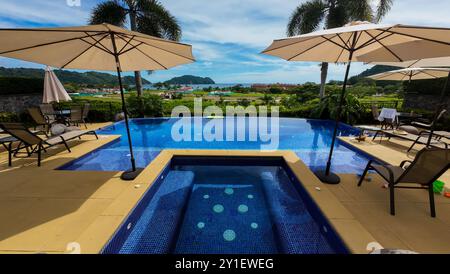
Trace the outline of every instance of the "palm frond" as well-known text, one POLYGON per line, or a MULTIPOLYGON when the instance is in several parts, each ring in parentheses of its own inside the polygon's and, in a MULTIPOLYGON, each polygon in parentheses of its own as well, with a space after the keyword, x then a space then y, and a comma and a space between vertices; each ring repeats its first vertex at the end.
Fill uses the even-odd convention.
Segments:
POLYGON ((357 21, 355 20, 364 21, 373 21, 373 11, 369 1, 367 0, 340 0, 341 5, 345 7, 347 11, 349 21, 357 21))
POLYGON ((176 41, 180 40, 182 32, 179 24, 175 17, 157 0, 136 0, 137 16, 137 25, 138 31, 143 33, 162 38, 176 41))
POLYGON ((298 6, 291 16, 287 28, 287 36, 293 36, 311 32, 317 30, 317 29, 324 18, 327 9, 327 5, 324 1, 320 0, 312 0, 298 6))
POLYGON ((329 4, 329 9, 326 20, 326 25, 325 23, 326 28, 332 28, 341 27, 345 25, 350 20, 349 15, 346 4, 347 4, 346 0, 338 0, 334 1, 330 1, 329 4))
POLYGON ((107 23, 121 27, 125 26, 127 12, 125 8, 121 6, 118 2, 119 1, 109 0, 98 5, 92 10, 91 17, 89 21, 90 24, 98 24, 107 23))
POLYGON ((377 8, 377 13, 375 18, 377 23, 378 22, 381 21, 382 18, 388 13, 391 8, 393 4, 393 0, 380 0, 378 5, 377 8))

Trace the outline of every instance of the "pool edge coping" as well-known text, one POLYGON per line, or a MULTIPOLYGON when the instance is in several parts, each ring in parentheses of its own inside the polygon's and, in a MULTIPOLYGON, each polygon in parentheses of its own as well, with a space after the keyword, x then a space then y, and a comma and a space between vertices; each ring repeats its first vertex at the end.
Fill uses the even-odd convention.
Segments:
POLYGON ((288 151, 220 150, 200 150, 178 149, 166 149, 161 152, 144 170, 141 175, 131 182, 132 186, 126 192, 119 195, 113 204, 107 207, 103 213, 98 216, 96 220, 82 234, 77 241, 83 246, 88 246, 87 253, 100 253, 109 242, 126 220, 133 210, 139 203, 150 188, 170 163, 173 158, 177 156, 202 156, 225 157, 282 157, 286 164, 314 202, 332 227, 340 237, 350 252, 356 254, 368 254, 367 245, 377 241, 347 209, 342 204, 328 188, 331 187, 322 183, 294 152, 288 151), (107 222, 108 228, 103 226, 100 219, 103 217, 115 217, 117 220, 112 224, 107 222), (95 243, 89 240, 96 239, 95 243))

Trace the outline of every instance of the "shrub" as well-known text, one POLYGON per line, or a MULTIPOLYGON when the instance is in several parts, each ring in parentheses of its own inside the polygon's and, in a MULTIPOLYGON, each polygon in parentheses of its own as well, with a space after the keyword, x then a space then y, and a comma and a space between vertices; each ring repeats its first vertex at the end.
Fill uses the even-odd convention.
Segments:
POLYGON ((39 78, 31 78, 9 77, 0 77, 0 94, 42 94, 43 92, 44 80, 39 78))
POLYGON ((145 94, 139 97, 133 94, 127 98, 127 108, 129 113, 131 117, 144 117, 142 116, 151 117, 159 117, 163 116, 163 102, 160 96, 149 94, 145 94))

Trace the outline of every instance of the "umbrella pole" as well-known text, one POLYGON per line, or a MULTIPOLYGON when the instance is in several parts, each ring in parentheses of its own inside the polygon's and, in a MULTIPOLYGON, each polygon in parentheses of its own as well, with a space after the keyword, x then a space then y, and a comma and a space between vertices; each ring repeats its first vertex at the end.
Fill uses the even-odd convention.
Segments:
POLYGON ((126 127, 128 141, 131 160, 132 169, 128 171, 123 172, 121 176, 122 180, 130 181, 135 179, 142 171, 144 169, 137 169, 136 166, 133 150, 132 139, 129 126, 128 116, 125 99, 121 74, 121 69, 119 55, 117 52, 117 48, 114 35, 115 34, 111 33, 111 38, 114 51, 114 55, 117 67, 117 72, 120 89, 122 104, 122 109, 124 114, 124 118, 126 127))
POLYGON ((450 72, 449 72, 443 89, 441 93, 440 101, 441 103, 438 107, 435 114, 434 118, 433 123, 430 129, 430 132, 427 144, 427 147, 430 147, 431 142, 435 127, 436 121, 439 115, 443 108, 444 104, 444 100, 447 94, 447 91, 449 87, 449 84, 450 72))
POLYGON ((339 184, 340 180, 339 176, 331 172, 331 165, 332 157, 337 136, 342 108, 344 102, 349 73, 351 65, 351 61, 353 57, 353 50, 350 51, 349 59, 346 70, 345 77, 338 107, 337 114, 335 121, 335 125, 333 133, 333 137, 330 150, 328 159, 326 169, 325 171, 319 171, 315 172, 316 176, 324 183, 329 184, 339 184))

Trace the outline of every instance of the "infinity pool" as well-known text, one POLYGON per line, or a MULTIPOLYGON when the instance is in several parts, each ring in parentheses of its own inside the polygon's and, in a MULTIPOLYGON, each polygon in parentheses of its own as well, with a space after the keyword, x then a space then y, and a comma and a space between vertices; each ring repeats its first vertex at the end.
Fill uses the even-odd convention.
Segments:
MULTIPOLYGON (((204 140, 194 141, 203 132, 196 132, 192 121, 191 141, 176 142, 172 137, 172 127, 181 119, 171 118, 159 118, 157 119, 134 119, 130 121, 130 125, 136 160, 138 167, 145 167, 164 149, 208 149, 241 150, 261 150, 261 145, 270 144, 259 139, 253 141, 249 140, 250 131, 247 118, 244 127, 235 126, 232 133, 237 136, 238 132, 245 132, 245 141, 238 141, 236 137, 234 141, 219 141, 209 142, 204 140)), ((279 118, 278 150, 292 150, 313 170, 322 169, 326 163, 331 143, 334 121, 312 120, 288 118, 279 118)), ((120 122, 97 131, 98 134, 109 135, 123 135, 120 139, 98 149, 60 168, 64 170, 88 170, 111 171, 124 171, 131 167, 124 122, 120 122)), ((340 173, 361 173, 369 160, 367 156, 351 149, 342 143, 336 142, 332 169, 340 173)), ((341 123, 339 130, 339 136, 349 136, 358 134, 358 130, 341 123)), ((226 129, 229 120, 221 118, 221 122, 226 129)), ((202 119, 201 123, 205 125, 212 119, 202 119)), ((227 140, 225 135, 230 133, 223 131, 223 139, 227 140)), ((267 131, 271 133, 270 125, 267 131)))

